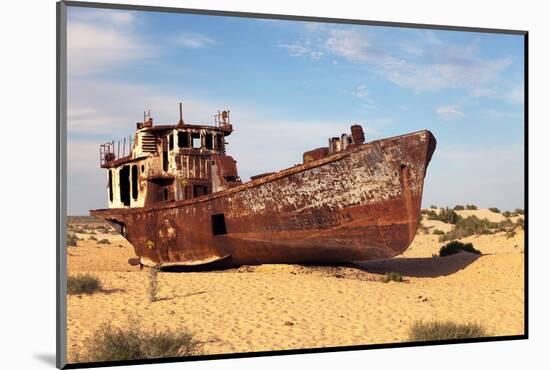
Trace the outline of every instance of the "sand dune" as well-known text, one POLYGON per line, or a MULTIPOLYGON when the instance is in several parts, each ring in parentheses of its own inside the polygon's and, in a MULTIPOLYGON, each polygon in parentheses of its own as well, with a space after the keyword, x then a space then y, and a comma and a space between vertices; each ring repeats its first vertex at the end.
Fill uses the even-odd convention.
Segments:
POLYGON ((102 280, 105 291, 91 295, 68 296, 68 352, 70 361, 75 361, 77 354, 83 352, 90 337, 102 323, 109 321, 116 325, 134 316, 146 328, 188 328, 201 343, 200 350, 205 354, 325 347, 407 341, 409 326, 416 320, 446 319, 461 323, 473 322, 482 323, 491 335, 523 334, 523 280, 523 232, 512 238, 497 234, 467 238, 486 255, 481 256, 463 253, 448 257, 433 257, 441 245, 435 235, 418 234, 411 247, 403 255, 391 260, 359 262, 355 265, 338 266, 263 265, 208 272, 163 272, 159 274, 160 300, 151 304, 147 298, 148 273, 125 263, 134 254, 131 246, 119 236, 104 234, 113 244, 99 245, 94 241, 79 241, 77 247, 67 247, 69 274, 91 272, 102 280), (384 283, 380 281, 386 271, 400 271, 407 280, 403 283, 384 283))

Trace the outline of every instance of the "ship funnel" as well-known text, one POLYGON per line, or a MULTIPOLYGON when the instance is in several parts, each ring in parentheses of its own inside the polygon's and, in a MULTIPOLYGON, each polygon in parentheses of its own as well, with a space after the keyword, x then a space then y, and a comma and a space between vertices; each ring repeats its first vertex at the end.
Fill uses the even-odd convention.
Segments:
POLYGON ((182 102, 180 102, 179 105, 179 117, 178 126, 183 126, 184 124, 182 113, 182 102))

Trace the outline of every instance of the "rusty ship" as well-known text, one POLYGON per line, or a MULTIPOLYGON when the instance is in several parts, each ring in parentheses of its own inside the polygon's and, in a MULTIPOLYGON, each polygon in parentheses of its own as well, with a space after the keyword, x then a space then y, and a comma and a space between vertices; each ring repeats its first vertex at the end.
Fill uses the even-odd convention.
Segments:
POLYGON ((155 125, 150 115, 144 114, 144 122, 138 122, 135 135, 116 146, 114 141, 100 145, 100 166, 107 170, 107 187, 108 209, 91 210, 91 215, 106 220, 134 246, 136 257, 128 262, 144 266, 203 265, 224 261, 233 265, 273 263, 336 263, 395 257, 408 248, 414 238, 419 221, 424 178, 436 144, 434 136, 427 130, 365 143, 364 131, 360 125, 352 125, 350 133, 327 139, 329 145, 303 153, 303 163, 275 172, 252 176, 248 182, 241 182, 234 158, 226 154, 227 138, 234 130, 227 111, 217 112, 211 125, 184 123, 180 102, 180 119, 175 125, 155 125))

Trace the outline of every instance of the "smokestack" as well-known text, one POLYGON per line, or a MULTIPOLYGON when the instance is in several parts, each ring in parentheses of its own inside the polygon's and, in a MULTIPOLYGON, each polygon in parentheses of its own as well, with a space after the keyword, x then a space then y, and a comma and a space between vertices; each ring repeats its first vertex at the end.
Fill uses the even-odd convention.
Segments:
POLYGON ((178 122, 178 126, 183 126, 184 124, 182 113, 182 102, 180 102, 179 105, 179 117, 180 117, 178 122))

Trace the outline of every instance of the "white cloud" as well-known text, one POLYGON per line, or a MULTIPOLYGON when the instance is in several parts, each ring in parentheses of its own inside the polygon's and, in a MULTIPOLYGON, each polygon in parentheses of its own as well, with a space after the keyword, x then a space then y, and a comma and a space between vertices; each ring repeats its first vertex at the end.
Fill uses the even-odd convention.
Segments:
POLYGON ((181 46, 188 48, 203 48, 213 44, 215 44, 215 40, 205 35, 196 33, 185 33, 176 38, 176 43, 181 46))
POLYGON ((135 30, 135 17, 133 13, 117 10, 88 10, 84 12, 71 13, 68 20, 67 43, 68 76, 75 76, 89 75, 115 68, 125 68, 131 61, 144 58, 151 53, 153 47, 137 37, 135 30))
POLYGON ((420 38, 392 40, 396 46, 400 46, 402 51, 411 56, 406 59, 398 54, 398 50, 390 52, 385 45, 383 40, 377 40, 372 33, 355 28, 347 29, 326 26, 318 28, 306 27, 308 37, 305 41, 277 45, 288 49, 290 56, 308 56, 312 57, 317 53, 330 54, 344 59, 350 62, 370 67, 373 71, 395 84, 402 87, 416 92, 435 91, 446 88, 465 87, 474 90, 495 79, 497 75, 511 64, 511 58, 501 58, 486 60, 479 57, 479 42, 475 40, 464 47, 442 42, 430 31, 423 32, 420 38), (316 33, 314 38, 311 33, 316 33))
POLYGON ((324 53, 318 50, 314 50, 308 43, 297 43, 299 42, 291 44, 278 44, 277 47, 286 49, 291 56, 296 57, 300 57, 305 56, 309 57, 313 59, 320 59, 323 57, 324 53))
POLYGON ((436 108, 436 112, 439 117, 445 120, 447 120, 455 118, 459 118, 464 116, 464 113, 461 111, 455 106, 443 106, 436 108))

